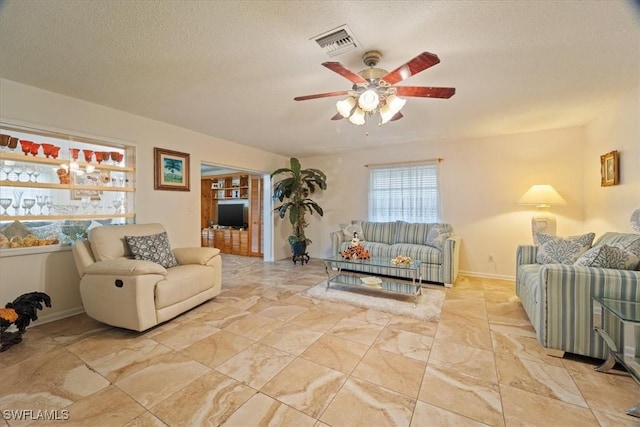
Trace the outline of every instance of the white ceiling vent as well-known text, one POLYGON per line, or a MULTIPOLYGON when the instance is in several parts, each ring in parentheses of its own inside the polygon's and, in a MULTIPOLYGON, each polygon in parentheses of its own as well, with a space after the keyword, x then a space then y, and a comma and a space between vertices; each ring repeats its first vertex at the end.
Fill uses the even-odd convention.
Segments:
POLYGON ((333 57, 341 54, 356 48, 357 44, 355 37, 346 24, 337 28, 321 34, 312 38, 312 40, 315 40, 328 56, 333 57))

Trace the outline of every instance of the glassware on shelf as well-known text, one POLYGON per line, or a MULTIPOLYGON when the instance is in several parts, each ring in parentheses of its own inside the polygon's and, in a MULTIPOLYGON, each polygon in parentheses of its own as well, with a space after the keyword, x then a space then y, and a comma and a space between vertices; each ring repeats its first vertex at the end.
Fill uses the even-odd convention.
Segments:
POLYGON ((93 150, 84 149, 82 150, 83 152, 84 158, 87 163, 91 163, 93 154, 93 150))
POLYGON ((41 215, 43 215, 43 209, 45 205, 46 201, 46 196, 42 195, 36 195, 36 203, 39 208, 40 214, 41 215))
POLYGON ((38 181, 38 177, 41 173, 41 172, 40 168, 36 166, 34 169, 33 173, 34 181, 35 182, 37 183, 38 181))
POLYGON ((90 197, 86 196, 83 196, 81 199, 81 207, 84 214, 88 213, 88 211, 87 211, 90 204, 90 197))
POLYGON ((47 212, 50 216, 52 214, 52 210, 53 202, 52 198, 50 196, 46 196, 45 199, 45 205, 47 208, 47 212))
POLYGON ((103 159, 102 154, 102 152, 96 151, 95 154, 96 163, 101 164, 103 159))
POLYGON ((0 134, 0 149, 1 151, 5 151, 7 149, 9 142, 10 136, 5 134, 0 134))
POLYGON ((21 175, 24 173, 25 168, 23 165, 19 164, 14 164, 13 169, 13 173, 15 176, 15 180, 11 180, 13 181, 20 182, 21 178, 20 180, 21 175))
POLYGON ((31 146, 33 143, 32 141, 24 140, 20 140, 21 148, 22 152, 26 155, 25 156, 29 154, 31 150, 31 146))
POLYGON ((7 209, 11 206, 12 202, 12 199, 10 198, 0 198, 0 206, 3 210, 3 211, 2 215, 6 216, 10 214, 7 213, 7 209))
POLYGON ((31 179, 33 174, 35 170, 35 167, 32 165, 26 165, 24 171, 27 175, 27 182, 31 182, 31 179))
POLYGON ((25 210, 25 215, 31 215, 31 213, 30 209, 34 207, 36 203, 36 200, 32 198, 25 198, 23 201, 22 206, 25 210))
POLYGON ((80 149, 75 148, 71 148, 69 149, 70 153, 70 156, 73 161, 77 161, 79 156, 79 153, 80 149))
POLYGON ((115 214, 120 213, 120 209, 122 205, 122 201, 119 199, 114 199, 112 203, 114 208, 114 212, 115 214))
POLYGON ((91 200, 91 206, 93 210, 93 214, 97 214, 100 207, 101 201, 98 196, 98 198, 91 200))
POLYGON ((42 143, 41 145, 43 150, 43 154, 48 158, 52 155, 53 151, 54 145, 49 143, 42 143))
POLYGON ((40 144, 38 143, 32 143, 30 149, 30 153, 35 157, 39 152, 40 144))
POLYGON ((4 160, 1 165, 0 170, 1 172, 5 174, 4 180, 10 180, 10 177, 9 177, 13 170, 14 165, 14 161, 4 160))
POLYGON ((8 147, 10 151, 10 152, 14 152, 17 147, 19 139, 16 137, 10 137, 9 140, 8 147))
POLYGON ((101 152, 102 158, 102 160, 106 163, 104 164, 109 164, 110 156, 110 152, 106 151, 103 152, 101 152))
POLYGON ((54 146, 51 153, 51 157, 55 159, 57 159, 59 155, 59 152, 61 147, 59 146, 54 146))
POLYGON ((15 190, 13 191, 14 201, 11 206, 14 210, 15 211, 15 215, 19 215, 19 210, 21 203, 22 197, 24 193, 23 191, 15 190))

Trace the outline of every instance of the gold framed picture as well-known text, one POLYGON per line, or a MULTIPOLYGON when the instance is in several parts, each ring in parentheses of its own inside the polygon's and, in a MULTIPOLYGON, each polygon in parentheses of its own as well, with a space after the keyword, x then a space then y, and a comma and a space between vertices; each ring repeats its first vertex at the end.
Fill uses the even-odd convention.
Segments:
POLYGON ((154 189, 159 190, 190 191, 190 182, 189 178, 190 174, 190 154, 158 148, 154 148, 154 173, 155 177, 154 184, 154 189))
POLYGON ((616 185, 619 183, 619 154, 617 150, 615 150, 600 156, 601 162, 601 187, 616 185))

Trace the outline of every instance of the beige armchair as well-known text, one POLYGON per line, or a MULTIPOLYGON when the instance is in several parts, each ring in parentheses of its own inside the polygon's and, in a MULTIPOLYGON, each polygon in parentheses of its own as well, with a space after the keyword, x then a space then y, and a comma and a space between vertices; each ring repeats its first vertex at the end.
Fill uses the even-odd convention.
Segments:
POLYGON ((89 231, 88 240, 78 241, 72 247, 74 259, 81 279, 80 290, 83 306, 88 316, 106 324, 133 330, 142 331, 168 320, 218 295, 221 290, 221 260, 219 249, 198 247, 172 249, 178 265, 166 268, 156 262, 134 259, 124 236, 150 236, 165 232, 162 224, 137 224, 132 225, 95 227, 89 231))

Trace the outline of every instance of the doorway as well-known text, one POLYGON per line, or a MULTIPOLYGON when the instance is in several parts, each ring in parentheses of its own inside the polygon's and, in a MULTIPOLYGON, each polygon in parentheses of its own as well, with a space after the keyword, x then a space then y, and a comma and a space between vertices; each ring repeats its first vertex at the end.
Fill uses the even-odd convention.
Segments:
POLYGON ((271 216, 270 175, 260 172, 230 168, 202 162, 200 167, 201 177, 201 245, 219 248, 221 252, 244 256, 259 257, 266 261, 273 260, 271 216))

